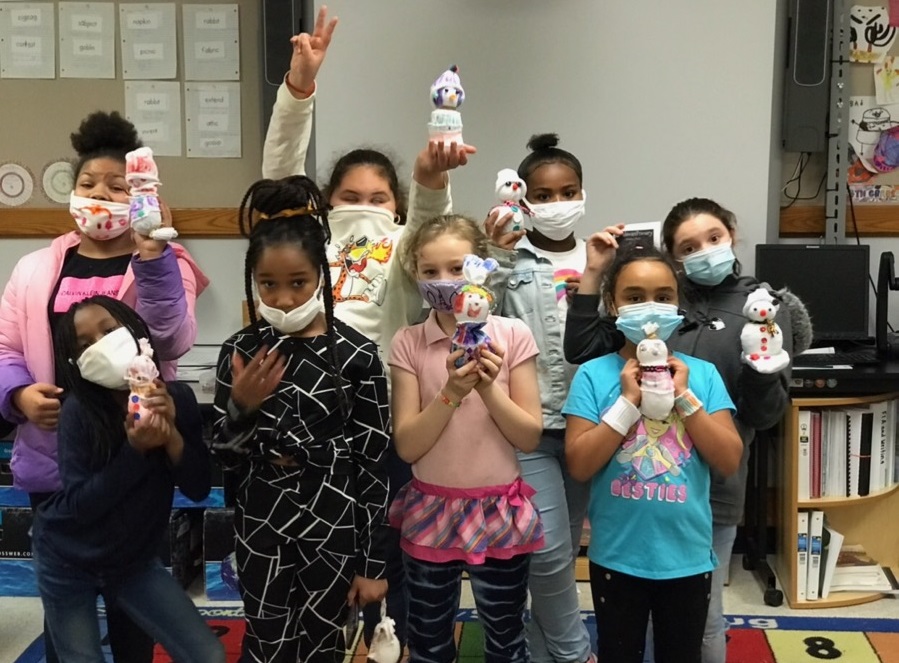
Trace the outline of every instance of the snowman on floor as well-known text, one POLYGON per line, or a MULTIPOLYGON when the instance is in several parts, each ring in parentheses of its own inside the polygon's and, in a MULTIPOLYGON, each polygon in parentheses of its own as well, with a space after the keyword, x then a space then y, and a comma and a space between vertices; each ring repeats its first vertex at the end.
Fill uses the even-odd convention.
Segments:
POLYGON ((783 350, 783 334, 781 328, 774 322, 781 301, 764 288, 759 288, 749 294, 742 312, 748 319, 741 332, 742 360, 759 373, 768 374, 777 372, 787 367, 790 360, 789 354, 783 350))
POLYGON ((524 223, 524 217, 531 214, 530 210, 521 205, 527 194, 527 187, 525 181, 518 176, 518 172, 508 167, 498 171, 495 186, 495 192, 498 205, 491 209, 490 214, 497 213, 497 220, 511 213, 511 217, 506 223, 504 232, 512 232, 520 230, 524 223))
POLYGON ((668 417, 674 407, 674 381, 668 366, 669 353, 666 343, 656 335, 659 328, 658 324, 650 322, 641 327, 647 336, 637 346, 636 353, 641 372, 640 384, 641 394, 640 412, 645 418, 662 421, 668 417))

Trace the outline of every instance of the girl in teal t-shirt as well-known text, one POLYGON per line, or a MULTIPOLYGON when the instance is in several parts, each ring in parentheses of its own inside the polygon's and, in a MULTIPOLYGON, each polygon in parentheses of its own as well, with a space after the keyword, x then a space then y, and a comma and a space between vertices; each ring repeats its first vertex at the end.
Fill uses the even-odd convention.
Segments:
POLYGON ((716 368, 710 363, 675 352, 667 359, 674 386, 674 410, 661 421, 641 416, 641 369, 636 358, 637 344, 645 338, 644 324, 656 323, 656 336, 665 341, 679 324, 677 276, 671 263, 655 249, 638 247, 620 255, 607 273, 603 289, 606 307, 627 339, 619 353, 607 355, 582 364, 573 380, 563 413, 567 415, 566 459, 572 475, 579 480, 592 479, 589 513, 591 536, 589 550, 591 588, 596 612, 599 662, 640 663, 643 659, 647 621, 653 615, 656 663, 699 663, 712 572, 717 563, 712 548, 712 521, 709 503, 710 467, 727 476, 737 470, 743 446, 732 420, 733 403, 716 368))

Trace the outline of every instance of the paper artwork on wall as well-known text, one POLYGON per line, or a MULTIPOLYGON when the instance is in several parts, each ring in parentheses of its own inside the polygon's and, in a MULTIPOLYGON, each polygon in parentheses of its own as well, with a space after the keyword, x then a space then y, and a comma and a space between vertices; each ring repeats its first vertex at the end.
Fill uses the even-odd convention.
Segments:
POLYGON ((55 24, 55 15, 53 3, 11 3, 0 5, 0 78, 19 79, 52 79, 56 77, 55 24))
POLYGON ((12 207, 17 207, 23 205, 29 201, 33 193, 33 177, 28 169, 18 163, 0 163, 0 204, 12 207))
POLYGON ((184 65, 184 79, 188 81, 238 81, 240 76, 239 12, 237 4, 225 4, 199 5, 183 5, 184 65))
POLYGON ((60 2, 59 7, 59 32, 60 78, 99 79, 114 79, 116 75, 115 64, 115 11, 113 3, 103 2, 60 2))
POLYGON ((59 160, 50 163, 44 168, 42 179, 42 184, 44 195, 53 202, 64 204, 68 203, 74 187, 74 175, 73 166, 71 162, 64 160, 59 160))
POLYGON ((880 63, 887 54, 896 38, 896 28, 889 25, 889 15, 885 7, 877 6, 853 5, 850 11, 850 61, 864 63, 880 63))
POLYGON ((122 74, 125 80, 175 79, 177 75, 177 58, 176 13, 174 3, 148 3, 146 4, 123 4, 119 5, 120 21, 122 74))
POLYGON ((899 103, 899 62, 897 62, 895 56, 886 56, 882 62, 873 67, 876 98, 878 104, 899 103))
POLYGON ((874 96, 852 96, 850 100, 849 119, 849 142, 865 168, 872 172, 877 173, 882 172, 873 166, 876 148, 882 133, 899 125, 899 103, 893 104, 878 104, 874 96))
POLYGON ((240 83, 185 83, 185 98, 187 157, 204 158, 241 157, 241 126, 240 83))
POLYGON ((179 82, 147 81, 130 81, 125 84, 125 109, 127 119, 135 125, 141 140, 146 146, 151 148, 156 156, 182 156, 182 136, 181 91, 179 82))

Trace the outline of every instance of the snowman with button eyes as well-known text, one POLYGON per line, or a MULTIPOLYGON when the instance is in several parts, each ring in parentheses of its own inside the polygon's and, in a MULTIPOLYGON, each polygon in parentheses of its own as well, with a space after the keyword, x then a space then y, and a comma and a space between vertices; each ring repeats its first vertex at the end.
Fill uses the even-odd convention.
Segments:
POLYGON ((512 232, 520 230, 523 226, 525 214, 530 215, 531 211, 521 204, 527 194, 527 185, 518 175, 517 171, 509 168, 504 168, 498 172, 495 187, 495 192, 498 205, 491 209, 490 214, 497 213, 497 220, 510 213, 512 215, 505 225, 505 232, 512 232))
POLYGON ((743 313, 748 319, 741 332, 742 360, 759 373, 768 374, 777 372, 787 367, 790 360, 789 353, 783 350, 783 332, 775 320, 781 301, 764 288, 759 288, 749 294, 743 308, 743 313))

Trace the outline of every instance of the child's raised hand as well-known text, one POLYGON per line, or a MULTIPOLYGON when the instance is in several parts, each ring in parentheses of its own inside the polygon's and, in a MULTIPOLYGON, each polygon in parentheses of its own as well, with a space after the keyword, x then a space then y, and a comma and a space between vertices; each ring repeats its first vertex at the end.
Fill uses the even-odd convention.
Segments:
POLYGON ((527 233, 524 229, 516 231, 505 231, 507 222, 514 216, 511 210, 503 215, 499 209, 494 209, 490 213, 485 221, 484 226, 485 233, 491 243, 500 248, 509 251, 513 250, 518 241, 527 233))
POLYGON ((467 164, 469 155, 475 154, 477 150, 474 146, 454 143, 447 146, 441 141, 437 142, 429 141, 428 145, 417 156, 414 167, 413 178, 420 185, 430 189, 442 189, 446 186, 447 180, 445 174, 448 171, 467 164))
POLYGON ((668 366, 672 374, 675 390, 675 396, 680 395, 689 388, 688 381, 689 373, 689 369, 685 363, 680 359, 674 356, 669 356, 668 361, 668 366))
MULTIPOLYGON (((139 254, 141 259, 145 261, 157 258, 162 254, 168 242, 163 240, 153 239, 147 236, 132 230, 132 239, 139 254)), ((162 227, 172 228, 173 224, 173 218, 170 207, 164 202, 162 198, 158 198, 159 206, 162 218, 162 227)))
POLYGON ((620 374, 621 394, 635 406, 639 406, 642 399, 642 393, 640 389, 640 369, 638 361, 632 358, 627 360, 620 374))
POLYGON ((455 361, 464 355, 465 350, 460 348, 448 355, 446 363, 448 378, 443 390, 446 396, 456 402, 460 402, 477 384, 480 379, 477 361, 469 361, 460 368, 456 368, 455 361))
POLYGON ((291 91, 297 98, 306 98, 312 93, 318 72, 324 59, 338 21, 336 17, 328 21, 327 16, 327 6, 322 6, 319 11, 314 29, 312 34, 301 33, 291 38, 291 42, 293 49, 287 81, 291 86, 300 92, 291 91))
POLYGON ((247 364, 236 351, 232 356, 232 379, 231 398, 234 403, 242 412, 249 413, 258 410, 262 403, 274 390, 280 382, 286 369, 286 359, 275 350, 270 352, 264 345, 255 356, 247 364))
POLYGON ((566 294, 566 299, 568 304, 571 305, 573 297, 578 292, 582 278, 578 276, 571 276, 566 278, 565 282, 566 294))
POLYGON ((498 376, 503 364, 505 351, 499 343, 491 339, 486 345, 481 345, 479 349, 478 373, 480 377, 479 382, 475 385, 475 389, 481 391, 491 386, 498 376))

